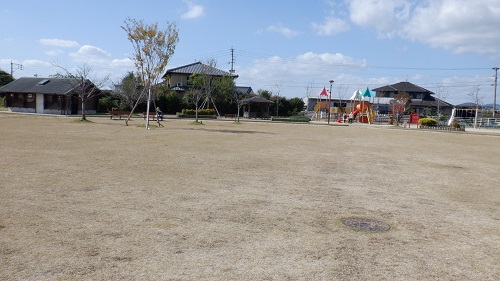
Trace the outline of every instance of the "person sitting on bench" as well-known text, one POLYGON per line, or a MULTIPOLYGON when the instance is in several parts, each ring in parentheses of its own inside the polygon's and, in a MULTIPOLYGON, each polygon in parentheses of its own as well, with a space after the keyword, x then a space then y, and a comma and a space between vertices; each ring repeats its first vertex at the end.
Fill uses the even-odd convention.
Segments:
POLYGON ((160 108, 158 106, 156 109, 157 119, 163 121, 163 114, 160 108))

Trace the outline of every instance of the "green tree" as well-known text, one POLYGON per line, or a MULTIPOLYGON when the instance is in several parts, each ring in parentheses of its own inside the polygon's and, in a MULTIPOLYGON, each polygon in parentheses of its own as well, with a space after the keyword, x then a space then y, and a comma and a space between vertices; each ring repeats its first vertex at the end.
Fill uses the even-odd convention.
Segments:
POLYGON ((6 72, 1 69, 0 70, 0 87, 8 84, 14 81, 15 79, 10 74, 6 72))
POLYGON ((144 96, 140 94, 142 94, 142 87, 139 83, 139 79, 134 75, 134 72, 129 72, 122 77, 120 82, 114 85, 114 89, 113 94, 119 97, 122 102, 120 103, 122 104, 128 109, 133 108, 137 101, 144 102, 145 100, 144 96))
MULTIPOLYGON (((128 39, 132 44, 134 49, 134 56, 131 58, 134 62, 137 71, 137 75, 144 88, 143 94, 147 92, 147 112, 149 112, 152 91, 154 86, 158 84, 161 77, 172 55, 174 54, 175 48, 179 40, 177 27, 175 23, 167 23, 167 27, 163 30, 159 28, 158 23, 150 24, 146 24, 141 20, 127 18, 124 22, 123 30, 127 33, 128 39)), ((149 113, 146 119, 146 128, 149 129, 149 113)), ((127 126, 131 115, 130 114, 126 121, 127 126)), ((132 114, 138 102, 132 109, 131 114, 132 114)))
POLYGON ((257 92, 259 96, 266 99, 271 100, 272 94, 270 91, 266 90, 258 90, 257 92))
POLYGON ((289 115, 296 115, 303 110, 305 104, 303 100, 299 98, 296 97, 289 100, 288 103, 290 107, 288 111, 287 111, 289 115))
POLYGON ((157 106, 161 108, 165 113, 170 114, 174 114, 181 111, 183 102, 179 95, 176 91, 171 90, 164 84, 159 84, 154 88, 158 98, 156 102, 157 106))

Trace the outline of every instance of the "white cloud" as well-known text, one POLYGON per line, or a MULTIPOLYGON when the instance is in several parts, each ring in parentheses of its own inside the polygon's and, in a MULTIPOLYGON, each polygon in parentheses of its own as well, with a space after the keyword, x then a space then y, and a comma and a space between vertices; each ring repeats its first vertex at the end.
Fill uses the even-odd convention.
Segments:
POLYGON ((283 26, 280 24, 278 25, 272 25, 267 28, 268 31, 271 32, 275 32, 279 33, 288 38, 294 37, 298 35, 299 33, 299 32, 288 28, 283 26))
POLYGON ((249 67, 241 68, 237 68, 238 77, 237 85, 251 85, 254 91, 261 89, 272 90, 278 83, 283 87, 281 94, 288 97, 304 97, 306 94, 306 87, 310 81, 306 81, 312 78, 320 83, 314 83, 314 91, 318 90, 328 85, 328 80, 332 80, 348 81, 342 72, 346 69, 358 69, 363 68, 366 64, 365 60, 357 59, 338 53, 325 53, 319 54, 312 52, 308 52, 292 58, 284 58, 276 56, 271 57, 254 61, 249 67))
POLYGON ((332 35, 347 31, 350 28, 348 23, 345 21, 341 19, 337 18, 333 16, 328 16, 330 17, 326 17, 322 23, 312 23, 312 26, 318 35, 332 35))
POLYGON ((182 14, 181 17, 181 18, 186 19, 195 19, 200 17, 204 15, 204 8, 203 6, 189 1, 185 1, 188 5, 188 11, 182 14))
POLYGON ((500 27, 500 2, 493 0, 459 1, 443 0, 445 1, 431 1, 428 6, 417 7, 413 16, 404 31, 406 36, 411 39, 424 42, 434 47, 439 47, 451 50, 458 53, 471 52, 482 54, 487 54, 500 55, 499 47, 500 41, 498 34, 500 27))
POLYGON ((128 58, 124 58, 126 59, 113 59, 110 63, 110 67, 114 68, 127 69, 132 69, 136 66, 134 66, 134 62, 130 59, 128 58))
POLYGON ((48 46, 52 46, 66 48, 74 47, 78 47, 80 46, 76 41, 57 39, 40 39, 39 42, 42 45, 48 46))
POLYGON ((78 62, 87 62, 93 64, 105 63, 109 60, 111 55, 107 52, 97 47, 89 45, 84 45, 75 53, 71 53, 69 56, 78 62))
POLYGON ((64 53, 61 49, 54 49, 52 50, 44 51, 45 54, 49 56, 53 56, 54 57, 60 55, 64 53))
POLYGON ((375 29, 380 37, 391 38, 396 36, 422 42, 434 47, 451 50, 457 53, 470 53, 487 54, 496 57, 500 57, 500 37, 497 32, 500 28, 500 0, 477 0, 473 1, 459 0, 440 0, 411 2, 406 0, 351 0, 349 4, 350 18, 353 23, 363 27, 375 29))
POLYGON ((380 36, 390 38, 398 34, 404 22, 408 19, 410 11, 410 3, 405 0, 351 0, 349 3, 350 17, 351 21, 356 24, 364 27, 375 28, 380 36))

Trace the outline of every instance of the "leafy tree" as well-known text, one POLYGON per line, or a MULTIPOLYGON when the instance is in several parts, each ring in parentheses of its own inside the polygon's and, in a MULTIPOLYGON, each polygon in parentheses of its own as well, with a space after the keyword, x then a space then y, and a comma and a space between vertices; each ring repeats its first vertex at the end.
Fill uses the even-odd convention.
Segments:
POLYGON ((6 72, 1 69, 0 70, 0 87, 8 84, 14 81, 15 79, 10 74, 6 72))
MULTIPOLYGON (((142 84, 144 90, 142 93, 148 92, 147 101, 147 112, 149 112, 152 91, 154 86, 158 83, 172 55, 174 54, 175 48, 179 40, 178 35, 178 31, 175 23, 167 23, 166 29, 160 30, 157 23, 151 24, 146 24, 141 20, 127 18, 124 22, 123 30, 127 33, 128 39, 132 44, 135 52, 132 58, 136 67, 137 72, 137 76, 142 84)), ((131 113, 125 122, 127 124, 138 102, 132 109, 131 113)), ((146 128, 149 129, 149 113, 146 119, 146 128)))
POLYGON ((95 97, 102 92, 101 91, 100 88, 106 86, 109 81, 109 75, 99 78, 93 78, 91 77, 93 70, 91 66, 86 63, 76 68, 75 73, 71 73, 68 69, 56 63, 52 64, 65 72, 65 74, 56 74, 58 78, 61 77, 68 78, 68 82, 71 86, 73 88, 73 92, 77 95, 81 102, 81 109, 82 115, 81 120, 86 120, 86 105, 87 101, 95 97))
POLYGON ((271 100, 272 94, 270 91, 266 90, 258 90, 257 92, 259 96, 266 99, 271 100))
POLYGON ((411 97, 407 92, 398 92, 390 102, 390 104, 393 114, 393 123, 395 120, 396 124, 394 125, 398 125, 404 113, 408 111, 410 109, 411 97))
POLYGON ((140 102, 144 102, 145 100, 142 94, 142 87, 139 83, 139 79, 135 76, 133 72, 129 72, 121 78, 120 83, 114 85, 114 89, 113 94, 119 97, 125 106, 125 107, 129 109, 133 108, 135 104, 139 101, 140 102))
POLYGON ((290 109, 286 112, 289 112, 289 115, 296 115, 303 110, 305 104, 303 100, 299 98, 296 97, 291 99, 288 102, 290 109))
POLYGON ((174 114, 181 111, 182 107, 182 100, 179 96, 175 91, 171 90, 164 84, 160 84, 155 87, 155 92, 157 93, 158 99, 156 102, 159 107, 163 109, 164 112, 170 114, 174 114))
POLYGON ((215 78, 215 90, 217 94, 218 99, 222 101, 228 101, 237 105, 237 122, 239 122, 240 111, 242 105, 241 101, 246 97, 244 95, 239 93, 235 90, 235 86, 234 77, 230 76, 223 76, 215 78))

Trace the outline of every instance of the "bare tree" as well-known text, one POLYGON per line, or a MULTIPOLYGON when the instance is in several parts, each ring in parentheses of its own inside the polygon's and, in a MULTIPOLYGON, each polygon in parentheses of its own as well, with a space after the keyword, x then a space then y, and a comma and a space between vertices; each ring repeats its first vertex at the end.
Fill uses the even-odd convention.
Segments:
POLYGON ((475 105, 476 109, 475 109, 474 128, 477 128, 478 114, 479 109, 480 105, 482 108, 482 102, 485 97, 480 95, 479 94, 480 89, 479 86, 474 86, 470 91, 468 94, 472 101, 475 105))
POLYGON ((406 92, 398 92, 390 102, 392 111, 393 113, 393 123, 395 120, 395 126, 399 125, 399 122, 404 113, 409 110, 411 101, 411 96, 406 92))
MULTIPOLYGON (((149 114, 152 89, 159 81, 171 57, 174 53, 176 45, 178 41, 178 31, 175 23, 167 23, 166 29, 160 30, 157 23, 151 24, 146 24, 141 20, 137 20, 128 18, 124 21, 125 25, 121 28, 127 33, 129 41, 132 43, 134 50, 134 55, 131 59, 133 60, 137 70, 137 74, 144 88, 144 92, 148 92, 147 103, 146 128, 149 129, 149 114)), ((133 107, 129 116, 126 121, 127 124, 137 104, 133 107)))
POLYGON ((273 94, 276 98, 276 116, 279 116, 279 107, 280 93, 282 89, 282 81, 281 81, 277 83, 273 86, 273 94))
POLYGON ((66 74, 61 76, 65 77, 73 90, 71 91, 77 95, 81 102, 81 113, 82 115, 81 120, 86 120, 86 107, 87 101, 95 97, 101 93, 100 87, 101 88, 107 85, 110 79, 110 74, 106 75, 100 78, 95 77, 91 77, 93 73, 93 69, 89 64, 85 63, 83 65, 76 67, 74 73, 71 73, 66 67, 62 66, 57 63, 52 63, 52 65, 64 71, 66 74))
POLYGON ((442 103, 440 102, 449 97, 449 92, 445 87, 443 83, 439 83, 437 86, 436 96, 439 100, 436 103, 437 115, 437 119, 439 123, 441 116, 441 110, 442 104, 442 103))
POLYGON ((348 88, 344 84, 340 84, 336 87, 338 95, 340 104, 339 106, 340 110, 340 113, 343 115, 345 112, 344 107, 342 107, 342 102, 347 94, 348 88))
POLYGON ((210 70, 216 67, 217 61, 213 58, 207 60, 207 64, 205 65, 202 64, 202 72, 195 77, 195 81, 199 88, 201 86, 202 93, 204 100, 201 106, 202 110, 206 107, 208 110, 210 107, 210 103, 212 103, 217 114, 220 118, 220 114, 215 104, 213 97, 214 92, 217 87, 217 78, 210 74, 210 70))
POLYGON ((199 123, 199 119, 198 114, 200 106, 200 102, 204 96, 205 96, 203 86, 204 88, 205 81, 204 77, 197 74, 191 74, 188 79, 191 86, 188 91, 184 94, 184 100, 188 103, 190 103, 194 105, 195 109, 195 122, 199 123))

